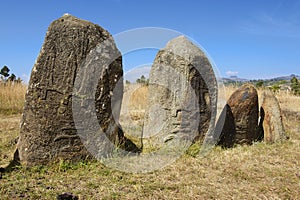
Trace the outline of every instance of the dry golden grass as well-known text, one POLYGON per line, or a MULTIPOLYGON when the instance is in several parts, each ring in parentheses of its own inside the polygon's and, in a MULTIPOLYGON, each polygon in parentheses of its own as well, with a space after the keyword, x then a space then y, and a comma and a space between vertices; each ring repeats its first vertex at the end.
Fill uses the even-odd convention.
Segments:
POLYGON ((145 108, 146 110, 147 105, 148 91, 148 87, 146 86, 141 85, 133 91, 129 98, 129 112, 131 117, 135 120, 143 120, 144 118, 145 108))
MULTIPOLYGON (((117 171, 104 166, 99 162, 82 162, 75 164, 64 162, 55 163, 49 166, 40 166, 30 169, 20 168, 12 172, 4 174, 0 182, 0 199, 54 199, 56 195, 67 191, 78 195, 80 199, 255 199, 259 200, 272 199, 300 199, 300 123, 299 110, 300 102, 299 97, 285 94, 277 94, 278 98, 282 107, 284 115, 284 124, 291 139, 284 142, 270 145, 263 143, 257 143, 251 146, 240 146, 230 149, 215 148, 205 157, 198 157, 199 146, 195 145, 184 155, 173 164, 163 169, 151 173, 141 174, 134 174, 117 171)), ((18 127, 19 115, 12 116, 0 115, 0 144, 1 160, 15 146, 11 142, 18 133, 18 127)), ((147 105, 142 104, 147 90, 142 89, 136 91, 133 98, 125 92, 125 98, 131 99, 131 109, 143 111, 147 105), (135 101, 137 101, 137 105, 133 105, 135 101)), ((121 125, 129 128, 135 125, 133 120, 125 121, 121 125)), ((236 88, 226 88, 228 97, 236 88)))
POLYGON ((23 109, 25 99, 25 95, 27 87, 26 85, 20 84, 6 84, 0 83, 0 113, 5 114, 14 114, 21 113, 23 109))
POLYGON ((121 113, 121 115, 126 115, 124 116, 129 117, 133 120, 140 120, 144 118, 145 109, 147 106, 148 91, 148 87, 140 84, 127 84, 126 86, 125 84, 125 89, 123 99, 121 113))
POLYGON ((125 133, 126 137, 127 137, 133 141, 138 147, 142 147, 141 138, 142 137, 143 121, 145 113, 145 110, 147 106, 148 91, 148 87, 145 86, 140 84, 126 84, 125 87, 120 118, 120 122, 122 125, 123 130, 125 133))
POLYGON ((18 137, 19 133, 20 115, 6 115, 0 114, 0 166, 3 166, 7 164, 12 157, 12 155, 15 149, 16 142, 17 142, 16 138, 18 137))
POLYGON ((283 110, 296 112, 300 113, 300 96, 297 96, 289 94, 285 92, 280 92, 276 95, 281 105, 281 107, 283 110))
POLYGON ((148 87, 146 86, 141 85, 133 91, 131 97, 130 95, 130 100, 129 107, 132 109, 144 110, 145 109, 147 105, 148 91, 148 87))
POLYGON ((300 142, 299 144, 300 138, 300 96, 296 96, 284 93, 280 93, 276 95, 279 101, 282 110, 283 118, 284 123, 287 134, 293 141, 297 141, 299 146, 300 146, 300 142))

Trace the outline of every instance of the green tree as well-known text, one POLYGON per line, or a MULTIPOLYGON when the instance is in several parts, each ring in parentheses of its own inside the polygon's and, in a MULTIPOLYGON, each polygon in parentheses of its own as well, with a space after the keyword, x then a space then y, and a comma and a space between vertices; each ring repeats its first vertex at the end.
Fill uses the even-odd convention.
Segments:
POLYGON ((287 83, 287 81, 286 80, 282 80, 278 82, 278 84, 283 85, 287 83))
POLYGON ((145 85, 148 86, 149 84, 149 79, 146 79, 146 81, 145 85))
POLYGON ((258 88, 260 88, 264 85, 264 81, 263 80, 259 80, 256 84, 257 89, 258 88))
POLYGON ((280 88, 279 84, 275 84, 271 86, 270 89, 275 93, 277 93, 280 89, 280 88))
POLYGON ((5 82, 8 76, 9 78, 9 73, 10 69, 6 66, 2 66, 4 67, 0 70, 1 79, 2 78, 5 82))
POLYGON ((300 95, 300 84, 298 79, 294 76, 291 80, 291 89, 294 95, 300 95))
POLYGON ((21 84, 22 82, 21 78, 19 77, 14 81, 18 84, 21 84))
POLYGON ((141 81, 141 83, 146 83, 146 78, 143 74, 140 79, 141 81))
POLYGON ((147 78, 143 75, 135 81, 137 82, 135 83, 143 84, 144 85, 148 85, 149 81, 149 79, 145 79, 147 78))
POLYGON ((8 79, 6 80, 12 82, 16 81, 17 76, 16 78, 15 74, 12 73, 8 79))
POLYGON ((291 80, 291 84, 297 84, 298 83, 298 79, 294 76, 291 80))

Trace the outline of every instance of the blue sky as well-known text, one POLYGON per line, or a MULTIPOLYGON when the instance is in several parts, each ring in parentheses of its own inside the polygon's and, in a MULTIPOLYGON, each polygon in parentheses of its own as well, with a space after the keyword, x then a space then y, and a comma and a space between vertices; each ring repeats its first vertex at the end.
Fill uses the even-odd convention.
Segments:
MULTIPOLYGON (((283 75, 300 74, 300 1, 284 0, 254 0, 250 1, 236 0, 209 0, 205 1, 199 0, 171 1, 151 0, 100 0, 91 1, 75 0, 21 1, 12 0, 1 2, 0 21, 0 66, 6 65, 17 75, 25 79, 30 73, 42 45, 49 24, 54 20, 60 17, 65 13, 69 13, 75 16, 98 24, 114 35, 130 29, 146 27, 159 27, 171 29, 182 33, 190 37, 202 46, 214 61, 222 76, 235 75, 244 78, 254 79, 263 78, 269 78, 283 75)), ((153 61, 157 50, 148 50, 144 52, 135 52, 124 56, 125 71, 153 61)))

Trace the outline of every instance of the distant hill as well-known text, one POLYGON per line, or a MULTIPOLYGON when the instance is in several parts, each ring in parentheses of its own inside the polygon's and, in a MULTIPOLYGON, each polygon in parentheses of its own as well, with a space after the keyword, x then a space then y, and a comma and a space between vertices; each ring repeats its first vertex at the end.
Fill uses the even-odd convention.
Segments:
POLYGON ((241 84, 247 82, 254 82, 254 83, 259 81, 263 81, 269 83, 273 83, 281 81, 290 81, 293 77, 297 77, 295 78, 300 79, 300 76, 298 75, 292 74, 288 76, 282 76, 269 79, 254 79, 252 80, 240 78, 236 76, 232 76, 228 78, 222 78, 223 83, 226 84, 230 84, 234 83, 241 84))
POLYGON ((242 82, 246 82, 250 80, 246 79, 240 78, 236 76, 231 76, 228 78, 222 78, 223 83, 227 83, 242 82))
POLYGON ((295 78, 300 79, 300 76, 298 75, 292 74, 288 76, 283 76, 270 79, 262 80, 265 81, 280 81, 284 80, 289 81, 294 77, 297 77, 295 78))

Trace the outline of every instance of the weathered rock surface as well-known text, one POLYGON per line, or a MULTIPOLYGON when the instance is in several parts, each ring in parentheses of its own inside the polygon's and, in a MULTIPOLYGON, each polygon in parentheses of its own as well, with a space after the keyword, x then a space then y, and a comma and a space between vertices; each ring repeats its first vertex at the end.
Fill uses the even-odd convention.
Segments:
MULTIPOLYGON (((252 144, 253 141, 257 141, 259 137, 258 130, 258 118, 259 114, 258 101, 258 95, 256 89, 252 85, 248 84, 244 84, 244 85, 234 92, 231 96, 228 101, 228 105, 232 112, 233 117, 236 130, 233 143, 236 144, 252 144)), ((229 134, 227 130, 223 132, 229 134)), ((226 130, 226 125, 225 128, 226 130)))
POLYGON ((208 59, 204 53, 184 36, 180 36, 168 42, 165 48, 161 49, 158 53, 151 69, 149 80, 149 89, 148 110, 146 111, 143 132, 143 139, 144 149, 158 149, 165 143, 176 140, 180 140, 192 141, 196 139, 202 139, 208 131, 209 127, 212 131, 214 129, 216 110, 217 88, 217 82, 211 65, 208 59))
MULTIPOLYGON (((33 68, 26 96, 26 100, 21 125, 20 137, 18 143, 18 148, 22 164, 30 165, 44 164, 59 158, 68 159, 74 161, 92 156, 83 145, 82 140, 78 135, 77 131, 79 127, 75 124, 73 119, 72 102, 74 99, 73 90, 76 77, 80 80, 77 86, 81 86, 86 83, 91 85, 85 85, 75 91, 77 99, 74 103, 77 103, 83 99, 87 100, 76 106, 84 109, 78 109, 78 111, 87 111, 77 115, 77 121, 80 114, 83 121, 92 117, 89 111, 96 111, 97 122, 105 133, 110 129, 106 135, 112 143, 117 143, 123 135, 114 119, 118 119, 118 115, 122 96, 123 84, 122 77, 123 73, 122 66, 122 58, 114 43, 111 35, 105 30, 99 26, 67 14, 59 19, 52 22, 48 30, 44 43, 37 60, 33 68), (93 92, 94 96, 84 96, 90 88, 93 92), (117 85, 119 93, 113 95, 112 92, 117 85), (97 82, 85 82, 88 78, 97 82), (113 107, 116 117, 112 117, 113 107), (87 101, 91 104, 86 105, 87 101), (121 80, 118 86, 117 82, 121 80), (115 97, 115 101, 111 100, 115 97), (77 94, 82 96, 78 97, 77 94)), ((97 133, 93 133, 93 139, 86 138, 85 142, 92 140, 97 143, 98 147, 102 145, 97 133)), ((94 131, 95 127, 91 127, 90 131, 94 131)), ((83 127, 89 125, 82 123, 83 127)))
POLYGON ((234 117, 231 109, 229 105, 227 104, 226 104, 221 113, 221 114, 218 119, 216 126, 215 132, 219 138, 218 139, 218 145, 220 145, 226 148, 229 148, 234 146, 235 139, 236 133, 236 127, 234 117))
POLYGON ((266 143, 270 143, 279 142, 288 138, 286 137, 284 127, 282 120, 282 116, 280 106, 278 101, 274 94, 270 91, 265 91, 262 96, 262 101, 263 101, 262 105, 260 109, 261 120, 263 129, 264 140, 266 143))

